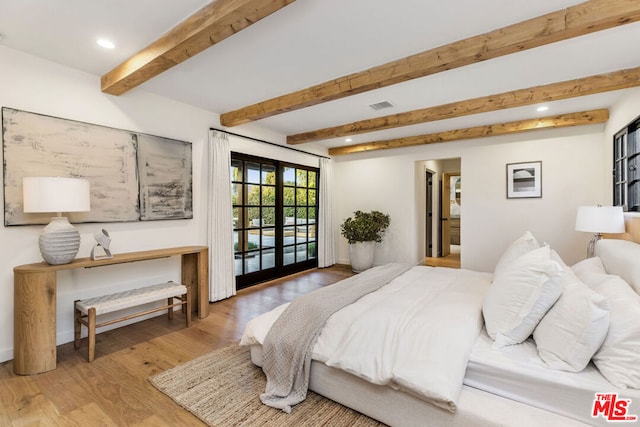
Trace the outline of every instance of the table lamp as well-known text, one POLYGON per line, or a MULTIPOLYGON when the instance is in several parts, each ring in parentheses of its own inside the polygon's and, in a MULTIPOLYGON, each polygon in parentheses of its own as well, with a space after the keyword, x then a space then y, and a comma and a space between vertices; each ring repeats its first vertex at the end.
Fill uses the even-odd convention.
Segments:
POLYGON ((48 264, 57 265, 70 263, 75 257, 79 249, 80 241, 79 231, 70 223, 66 217, 62 216, 62 212, 81 212, 90 210, 90 199, 89 182, 84 179, 53 177, 24 177, 23 182, 23 209, 25 213, 57 213, 57 217, 52 217, 50 222, 42 231, 39 238, 39 246, 42 257, 48 264))
POLYGON ((601 239, 603 233, 624 233, 625 229, 623 209, 619 206, 599 206, 582 206, 578 208, 576 219, 576 224, 575 228, 577 231, 590 232, 594 233, 594 237, 590 241, 587 248, 587 258, 594 257, 595 246, 596 242, 601 239))

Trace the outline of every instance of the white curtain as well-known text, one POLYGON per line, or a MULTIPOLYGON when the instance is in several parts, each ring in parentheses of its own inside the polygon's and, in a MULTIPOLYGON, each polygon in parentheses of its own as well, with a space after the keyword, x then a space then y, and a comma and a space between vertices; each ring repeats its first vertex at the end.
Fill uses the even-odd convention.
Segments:
POLYGON ((208 217, 208 232, 210 287, 210 301, 215 301, 227 298, 236 294, 236 286, 234 266, 234 251, 233 220, 230 175, 231 157, 229 140, 227 134, 210 129, 208 149, 208 167, 209 173, 208 192, 209 196, 208 217))
POLYGON ((319 193, 318 246, 318 267, 328 267, 335 264, 334 234, 333 225, 333 218, 332 199, 331 195, 333 178, 332 165, 332 159, 320 158, 320 174, 319 193))

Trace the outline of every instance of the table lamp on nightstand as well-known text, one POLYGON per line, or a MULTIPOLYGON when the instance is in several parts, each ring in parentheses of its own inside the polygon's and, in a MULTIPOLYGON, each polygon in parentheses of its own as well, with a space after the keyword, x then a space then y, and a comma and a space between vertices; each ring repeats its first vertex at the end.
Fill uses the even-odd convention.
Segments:
POLYGON ((587 248, 587 257, 590 258, 594 256, 595 246, 596 242, 601 239, 603 233, 611 233, 613 234, 625 232, 624 216, 622 207, 618 206, 582 206, 578 208, 576 219, 576 224, 575 228, 577 231, 590 232, 594 233, 594 237, 590 241, 587 248))
POLYGON ((24 177, 23 182, 23 209, 25 213, 57 213, 57 217, 52 217, 50 222, 42 231, 39 238, 39 244, 42 257, 48 264, 57 265, 70 263, 75 257, 79 249, 80 241, 80 235, 77 229, 71 225, 66 217, 62 216, 62 212, 81 212, 90 210, 90 199, 89 182, 84 179, 53 177, 24 177))

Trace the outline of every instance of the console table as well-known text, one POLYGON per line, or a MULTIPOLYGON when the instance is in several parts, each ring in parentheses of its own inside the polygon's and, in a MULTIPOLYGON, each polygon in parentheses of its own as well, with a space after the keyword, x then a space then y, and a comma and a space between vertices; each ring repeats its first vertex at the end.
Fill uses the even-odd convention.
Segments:
POLYGON ((183 285, 190 287, 193 300, 192 306, 196 309, 199 319, 208 316, 209 292, 208 246, 188 246, 118 254, 109 259, 92 260, 88 258, 78 258, 68 264, 60 265, 51 265, 41 262, 14 267, 14 372, 20 376, 45 372, 56 368, 56 303, 57 271, 97 267, 163 258, 180 255, 182 263, 181 270, 183 285))

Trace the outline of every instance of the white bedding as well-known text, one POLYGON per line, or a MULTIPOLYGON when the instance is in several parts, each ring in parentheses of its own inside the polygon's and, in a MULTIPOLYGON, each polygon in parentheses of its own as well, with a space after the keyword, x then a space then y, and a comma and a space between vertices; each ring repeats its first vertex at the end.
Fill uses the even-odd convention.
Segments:
MULTIPOLYGON (((454 412, 469 355, 482 326, 481 304, 492 279, 490 274, 463 270, 417 266, 377 291, 369 294, 331 316, 323 329, 313 350, 313 358, 379 385, 388 385, 419 396, 454 412)), ((281 307, 253 320, 247 326, 240 344, 262 343, 269 327, 285 308, 281 307)))
POLYGON ((629 409, 630 414, 640 413, 640 391, 631 389, 621 390, 615 388, 602 375, 593 364, 589 364, 583 371, 576 373, 547 368, 538 355, 535 343, 530 339, 520 344, 497 350, 492 348, 493 341, 483 329, 474 346, 468 365, 463 384, 555 413, 563 415, 593 425, 607 425, 607 421, 602 417, 595 419, 590 416, 595 393, 618 392, 620 398, 629 398, 633 401, 629 409))
POLYGON ((347 278, 330 286, 326 286, 299 297, 290 304, 272 325, 263 342, 264 357, 262 367, 267 379, 265 390, 260 396, 262 403, 289 413, 292 406, 306 400, 313 347, 322 329, 331 315, 357 301, 364 296, 379 289, 410 269, 412 265, 401 263, 392 263, 369 269, 361 274, 347 278))
MULTIPOLYGON (((375 388, 371 393, 362 391, 368 397, 377 396, 381 390, 398 390, 406 392, 397 394, 401 402, 409 394, 453 411, 459 402, 462 413, 443 418, 450 425, 475 414, 489 425, 501 425, 499 412, 491 423, 491 410, 471 406, 462 398, 475 389, 479 396, 495 396, 490 400, 511 402, 514 409, 511 421, 517 418, 528 418, 537 410, 541 420, 532 420, 532 425, 570 425, 583 423, 589 425, 608 425, 602 406, 596 419, 591 416, 596 395, 615 393, 628 404, 626 415, 640 415, 640 390, 636 387, 622 390, 615 388, 592 362, 578 373, 549 369, 540 357, 535 342, 530 338, 522 343, 496 349, 493 341, 482 327, 482 301, 492 280, 491 274, 439 268, 415 267, 387 285, 339 311, 329 318, 314 347, 312 357, 317 365, 316 372, 335 372, 375 388), (558 421, 550 424, 542 419, 558 421)), ((249 322, 240 343, 245 345, 262 344, 271 325, 285 309, 286 304, 249 322)), ((623 374, 638 365, 638 354, 624 349, 634 348, 638 334, 638 323, 613 316, 609 334, 619 334, 619 330, 631 331, 629 341, 617 351, 624 352, 627 365, 618 368, 623 374)), ((334 390, 316 375, 316 386, 321 393, 379 419, 387 419, 384 410, 380 412, 375 404, 361 404, 341 388, 334 390)), ((589 259, 573 267, 581 279, 591 286, 588 277, 606 272, 599 259, 589 259)), ((617 302, 618 293, 607 297, 614 313, 626 313, 627 306, 638 305, 637 295, 617 302)), ((616 260, 621 249, 612 244, 606 254, 616 260)), ((565 328, 570 321, 561 316, 555 322, 556 327, 565 328)), ((633 259, 640 257, 640 245, 634 245, 633 259)), ((396 425, 402 414, 387 418, 396 425)), ((421 425, 420 418, 415 418, 411 423, 421 425)), ((619 274, 616 268, 605 273, 619 274)))

